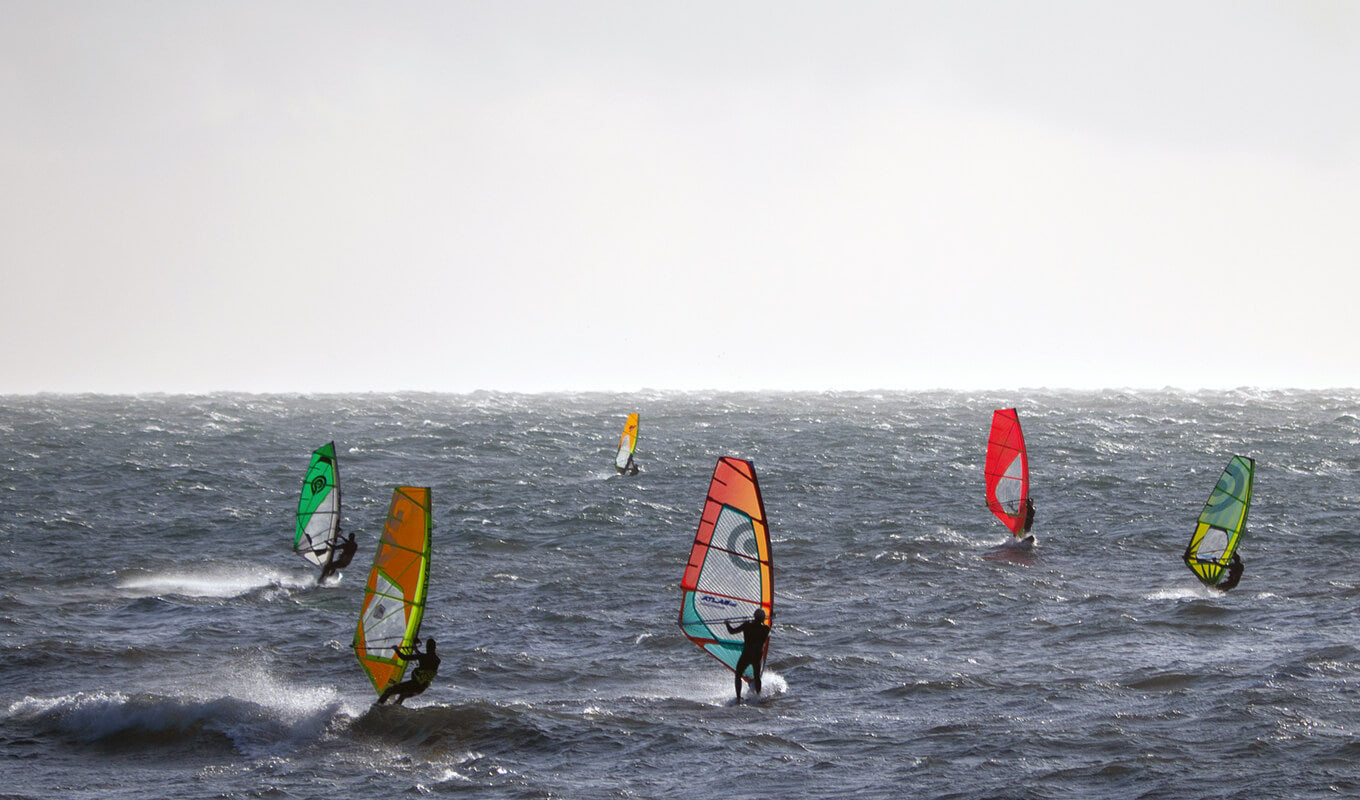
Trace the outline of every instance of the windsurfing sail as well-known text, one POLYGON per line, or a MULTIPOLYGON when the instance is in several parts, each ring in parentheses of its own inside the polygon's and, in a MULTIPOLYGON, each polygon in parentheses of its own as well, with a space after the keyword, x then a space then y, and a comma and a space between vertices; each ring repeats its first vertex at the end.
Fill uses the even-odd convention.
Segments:
POLYGON ((633 412, 628 417, 620 437, 616 456, 615 465, 618 472, 623 473, 633 468, 634 452, 637 445, 639 415, 633 412))
POLYGON ((394 490, 389 511, 369 575, 353 644, 356 656, 378 693, 400 681, 406 669, 406 662, 395 657, 394 647, 409 648, 417 639, 426 601, 432 531, 430 488, 398 487, 394 490))
POLYGON ((1018 539, 1023 534, 1026 515, 1026 501, 1029 496, 1030 483, 1027 454, 1022 431, 1015 408, 994 411, 985 460, 986 501, 989 508, 1018 539))
POLYGON ((325 566, 333 555, 332 541, 336 538, 340 523, 340 507, 341 495, 334 441, 314 450, 308 471, 303 482, 297 512, 294 550, 313 565, 325 566))
MULTIPOLYGON (((768 526, 760 490, 752 462, 724 456, 718 460, 681 585, 683 594, 679 617, 680 628, 691 641, 734 671, 744 645, 743 639, 728 632, 726 622, 748 622, 756 609, 764 609, 767 623, 773 625, 772 558, 768 526)), ((754 673, 748 668, 742 677, 749 681, 754 673)))
POLYGON ((1183 557, 1187 566, 1205 583, 1212 586, 1220 582, 1245 529, 1252 495, 1254 476, 1254 459, 1235 455, 1227 464, 1198 519, 1196 527, 1183 557))

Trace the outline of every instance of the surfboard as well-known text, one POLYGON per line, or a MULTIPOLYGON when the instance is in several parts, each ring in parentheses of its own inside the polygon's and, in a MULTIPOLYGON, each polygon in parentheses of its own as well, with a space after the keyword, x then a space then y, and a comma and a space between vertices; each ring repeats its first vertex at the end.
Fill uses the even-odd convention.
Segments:
POLYGON ((1186 565, 1205 585, 1214 586, 1221 581, 1245 530, 1252 496, 1254 477, 1254 459, 1234 455, 1226 466, 1200 514, 1183 558, 1186 565))
POLYGON ((407 650, 417 640, 426 602, 432 535, 430 488, 402 486, 394 490, 387 517, 368 578, 352 645, 357 659, 379 695, 388 687, 402 681, 407 661, 395 657, 394 646, 407 650))
MULTIPOLYGON (((750 461, 729 457, 718 459, 681 583, 682 597, 678 623, 686 638, 734 672, 745 643, 740 636, 729 633, 725 624, 750 621, 755 610, 764 609, 767 624, 773 626, 773 566, 768 524, 754 467, 750 461)), ((749 667, 741 676, 749 682, 755 675, 749 667)))
POLYGON ((1014 408, 994 411, 987 447, 984 470, 986 501, 988 507, 1012 533, 1013 538, 1019 539, 1025 535, 1026 501, 1029 497, 1030 485, 1027 451, 1017 412, 1014 408))
POLYGON ((335 553, 330 543, 336 538, 340 523, 341 490, 334 441, 314 450, 308 470, 303 481, 297 511, 294 551, 313 565, 325 567, 335 553))
POLYGON ((620 474, 629 473, 636 474, 638 468, 634 462, 634 454, 637 444, 639 421, 638 413, 632 413, 628 417, 620 437, 616 454, 615 465, 616 469, 620 474))

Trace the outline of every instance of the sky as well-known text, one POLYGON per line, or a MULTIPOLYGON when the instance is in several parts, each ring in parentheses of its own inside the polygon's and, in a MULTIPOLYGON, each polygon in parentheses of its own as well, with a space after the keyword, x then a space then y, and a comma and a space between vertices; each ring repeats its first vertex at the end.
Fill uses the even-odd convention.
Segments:
POLYGON ((1345 2, 797 2, 560 2, 544 0, 402 2, 0 0, 0 393, 700 390, 1360 387, 1354 311, 1360 291, 1360 4, 1345 2))

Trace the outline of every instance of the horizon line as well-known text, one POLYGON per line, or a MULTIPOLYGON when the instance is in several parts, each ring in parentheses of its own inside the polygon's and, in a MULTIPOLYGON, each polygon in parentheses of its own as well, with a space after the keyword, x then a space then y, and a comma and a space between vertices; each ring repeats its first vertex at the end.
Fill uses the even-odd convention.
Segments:
POLYGON ((1123 393, 1162 393, 1183 394, 1216 393, 1325 392, 1359 392, 1358 386, 1273 386, 1257 385, 1184 387, 1167 384, 1160 386, 1137 386, 1131 385, 1098 387, 1046 386, 996 387, 864 388, 714 388, 643 387, 630 389, 596 388, 525 389, 402 389, 248 390, 244 389, 107 391, 103 390, 46 390, 11 392, 0 391, 0 398, 49 397, 202 397, 236 395, 264 397, 273 396, 354 396, 443 395, 458 396, 491 395, 544 396, 550 395, 623 394, 718 394, 725 395, 748 394, 783 395, 856 394, 922 394, 941 393, 980 394, 1013 393, 1054 393, 1087 394, 1116 392, 1123 393))

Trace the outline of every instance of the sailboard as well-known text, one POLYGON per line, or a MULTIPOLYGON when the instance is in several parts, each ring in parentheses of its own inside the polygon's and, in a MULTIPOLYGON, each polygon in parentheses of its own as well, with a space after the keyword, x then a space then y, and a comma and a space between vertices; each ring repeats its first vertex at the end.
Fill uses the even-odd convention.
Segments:
POLYGON ((1231 458, 1211 493, 1199 518, 1183 558, 1187 566, 1207 585, 1214 586, 1220 582, 1245 529, 1252 496, 1254 477, 1254 459, 1236 455, 1231 458))
POLYGON ((1001 409, 994 412, 986 453, 985 467, 986 497, 987 505, 1018 540, 1023 535, 1026 518, 1026 501, 1029 497, 1030 483, 1027 452, 1016 409, 1001 409))
POLYGON ((616 453, 615 466, 617 471, 621 474, 629 472, 636 474, 637 468, 634 462, 634 454, 637 444, 639 417, 638 413, 632 413, 628 417, 620 437, 616 453))
POLYGON ((355 655, 378 693, 401 681, 406 668, 406 661, 395 657, 394 646, 407 650, 417 639, 426 601, 431 545, 431 497, 429 488, 402 486, 394 490, 388 514, 369 575, 353 643, 355 655))
POLYGON ((340 511, 341 493, 334 441, 314 450, 309 468, 303 481, 297 511, 294 551, 310 563, 323 567, 327 565, 335 553, 332 543, 337 536, 340 524, 340 511))
MULTIPOLYGON (((745 641, 727 630, 726 622, 748 622, 756 609, 764 609, 767 624, 773 626, 773 570, 769 531, 761 494, 752 462, 724 456, 717 462, 681 585, 683 591, 678 625, 692 642, 735 672, 745 641)), ((749 681, 755 676, 749 667, 742 676, 749 681)))

